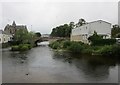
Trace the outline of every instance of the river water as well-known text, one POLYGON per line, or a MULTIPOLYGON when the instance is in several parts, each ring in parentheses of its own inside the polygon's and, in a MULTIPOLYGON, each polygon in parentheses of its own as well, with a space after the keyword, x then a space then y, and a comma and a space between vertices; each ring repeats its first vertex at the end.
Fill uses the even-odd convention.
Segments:
POLYGON ((65 52, 57 52, 48 47, 48 42, 43 42, 38 44, 41 45, 30 50, 29 51, 20 53, 21 52, 12 52, 7 49, 3 49, 2 52, 2 82, 5 83, 117 83, 118 81, 118 65, 116 61, 112 59, 100 58, 102 57, 83 56, 75 54, 73 54, 65 52))

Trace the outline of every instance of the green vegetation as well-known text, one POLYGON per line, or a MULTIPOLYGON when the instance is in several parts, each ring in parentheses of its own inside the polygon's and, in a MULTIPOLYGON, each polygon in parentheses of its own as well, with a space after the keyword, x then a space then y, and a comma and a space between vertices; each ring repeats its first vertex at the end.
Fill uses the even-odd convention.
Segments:
POLYGON ((91 45, 102 45, 100 46, 105 45, 112 45, 116 43, 116 39, 103 39, 103 36, 98 35, 97 32, 93 32, 95 33, 87 39, 91 42, 91 45))
POLYGON ((86 21, 85 20, 81 18, 82 19, 79 19, 78 23, 75 24, 74 22, 71 22, 68 24, 61 25, 56 27, 52 29, 51 36, 54 37, 70 37, 71 31, 74 27, 78 27, 84 25, 82 24, 86 24, 86 21))
POLYGON ((37 32, 38 33, 29 32, 23 29, 18 29, 20 30, 17 30, 14 36, 13 42, 11 42, 12 47, 11 48, 12 51, 25 51, 30 49, 35 46, 35 40, 36 38, 41 36, 41 34, 37 32))
POLYGON ((41 37, 41 33, 40 32, 36 32, 35 34, 37 37, 41 37))
POLYGON ((113 38, 118 38, 116 37, 120 38, 119 34, 120 36, 120 26, 118 25, 113 25, 113 27, 111 31, 111 34, 113 38))
POLYGON ((20 30, 17 30, 14 36, 14 40, 13 38, 14 44, 18 45, 19 44, 29 44, 33 45, 34 43, 35 33, 31 32, 29 32, 23 29, 18 29, 20 30))
POLYGON ((98 46, 93 46, 85 44, 81 42, 77 42, 65 40, 61 40, 63 41, 56 41, 50 44, 49 46, 54 49, 59 50, 64 50, 74 53, 86 54, 93 55, 109 56, 114 56, 118 57, 120 54, 119 49, 120 51, 120 45, 115 45, 117 44, 112 45, 108 45, 98 46))
POLYGON ((54 37, 70 37, 70 35, 72 27, 70 25, 66 24, 59 26, 55 28, 54 27, 51 33, 51 36, 54 37))
POLYGON ((11 50, 14 51, 26 51, 32 48, 30 44, 22 44, 18 45, 15 45, 11 47, 11 50))

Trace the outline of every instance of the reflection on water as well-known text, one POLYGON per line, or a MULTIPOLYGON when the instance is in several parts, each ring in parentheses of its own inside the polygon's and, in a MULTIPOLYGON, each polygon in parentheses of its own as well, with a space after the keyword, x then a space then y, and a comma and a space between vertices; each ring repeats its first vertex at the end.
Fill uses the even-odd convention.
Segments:
POLYGON ((54 59, 63 61, 64 62, 68 63, 72 65, 75 65, 79 71, 80 72, 82 71, 84 73, 84 77, 89 80, 93 80, 95 79, 96 81, 101 80, 103 80, 109 77, 110 73, 110 68, 114 67, 113 68, 117 65, 117 64, 116 60, 108 58, 106 58, 95 56, 85 56, 84 54, 84 56, 73 54, 62 52, 56 52, 54 56, 53 55, 54 59))
POLYGON ((6 83, 90 83, 90 82, 94 83, 99 82, 99 83, 103 82, 108 83, 112 82, 113 83, 118 82, 118 68, 117 61, 114 59, 106 58, 95 56, 89 56, 73 54, 65 52, 58 52, 54 51, 47 46, 45 46, 49 43, 47 42, 40 44, 40 46, 32 49, 32 50, 25 52, 22 53, 18 52, 11 52, 7 50, 3 50, 2 56, 3 58, 3 82, 6 83))

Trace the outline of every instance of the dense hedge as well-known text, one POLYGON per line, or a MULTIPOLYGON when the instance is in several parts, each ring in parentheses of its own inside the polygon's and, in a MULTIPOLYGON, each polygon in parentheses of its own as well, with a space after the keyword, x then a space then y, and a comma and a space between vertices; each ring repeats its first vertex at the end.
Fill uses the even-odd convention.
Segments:
POLYGON ((93 41, 92 41, 91 45, 112 45, 116 43, 116 39, 97 39, 93 41))

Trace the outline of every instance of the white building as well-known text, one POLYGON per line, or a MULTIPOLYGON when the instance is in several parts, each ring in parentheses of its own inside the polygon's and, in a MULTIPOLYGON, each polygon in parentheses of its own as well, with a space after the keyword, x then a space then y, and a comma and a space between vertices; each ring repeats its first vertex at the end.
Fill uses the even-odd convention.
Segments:
POLYGON ((8 43, 6 42, 11 41, 12 37, 12 35, 6 33, 2 30, 0 30, 0 44, 3 43, 8 43))
POLYGON ((99 20, 98 21, 94 21, 86 24, 82 26, 72 29, 71 37, 71 41, 81 41, 85 43, 89 43, 88 38, 94 34, 94 31, 96 31, 98 35, 102 35, 104 39, 105 38, 111 38, 111 23, 105 22, 107 21, 99 20))

